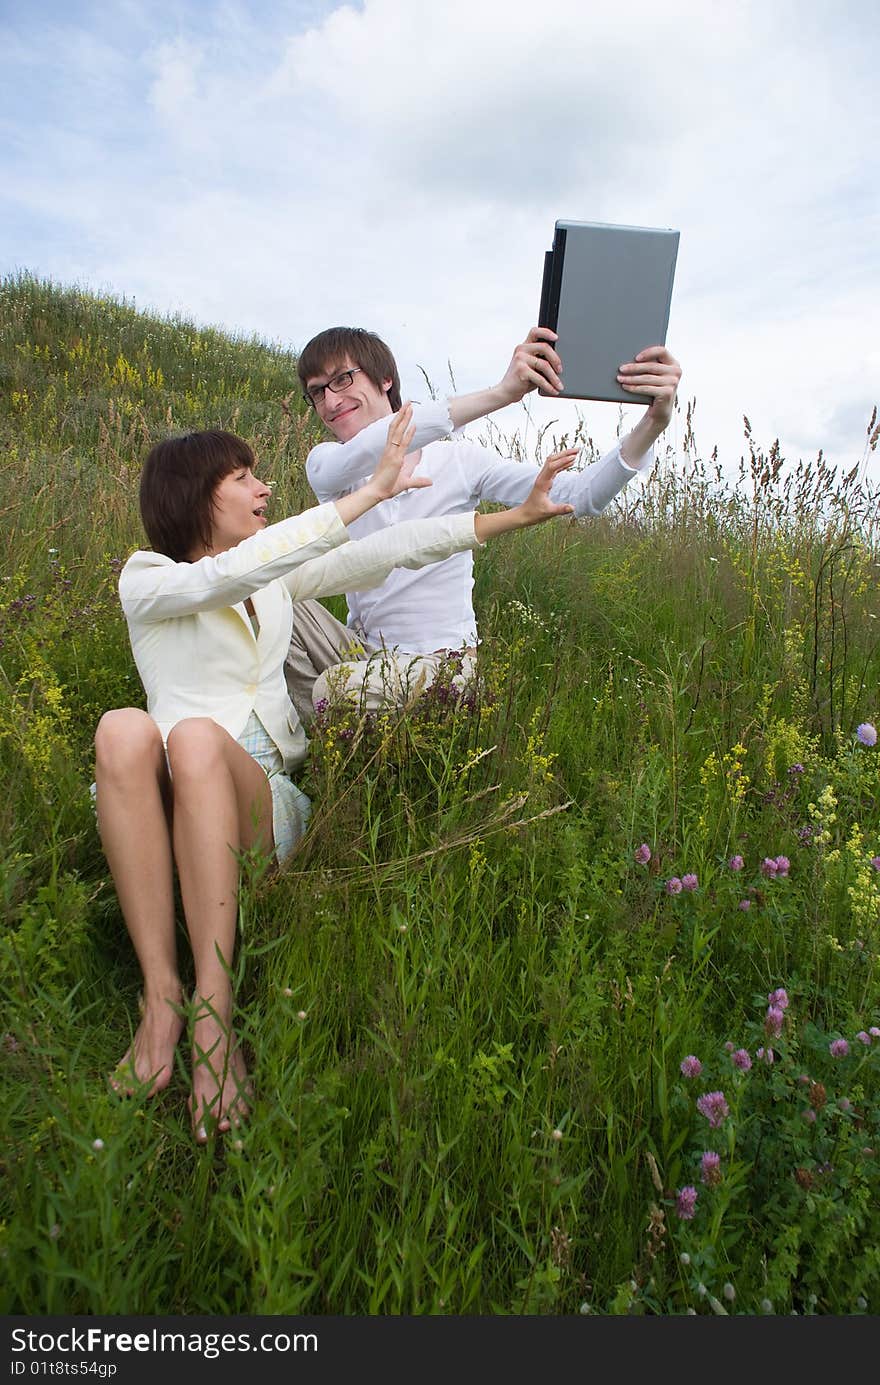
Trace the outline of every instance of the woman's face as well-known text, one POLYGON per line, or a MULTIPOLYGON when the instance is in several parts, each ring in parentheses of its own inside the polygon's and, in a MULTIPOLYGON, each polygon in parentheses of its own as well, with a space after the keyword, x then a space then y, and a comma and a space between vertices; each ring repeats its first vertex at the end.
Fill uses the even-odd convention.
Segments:
POLYGON ((265 511, 270 495, 270 487, 258 479, 250 467, 241 466, 226 475, 215 488, 212 499, 211 552, 216 553, 224 551, 259 532, 268 523, 265 511))

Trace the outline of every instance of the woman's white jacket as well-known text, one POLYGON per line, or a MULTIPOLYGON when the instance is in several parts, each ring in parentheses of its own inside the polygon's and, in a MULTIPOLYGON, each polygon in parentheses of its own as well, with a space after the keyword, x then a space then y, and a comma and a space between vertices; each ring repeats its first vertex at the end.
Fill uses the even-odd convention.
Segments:
POLYGON ((394 567, 418 568, 480 545, 475 535, 473 512, 408 521, 352 542, 333 503, 327 503, 270 526, 221 554, 181 563, 153 551, 138 551, 127 561, 120 575, 119 589, 134 658, 146 693, 148 710, 165 740, 176 723, 187 717, 211 717, 237 740, 254 710, 281 752, 287 773, 304 760, 308 743, 287 691, 284 672, 297 600, 370 588, 385 580, 394 567), (260 631, 256 635, 243 603, 251 597, 260 631))

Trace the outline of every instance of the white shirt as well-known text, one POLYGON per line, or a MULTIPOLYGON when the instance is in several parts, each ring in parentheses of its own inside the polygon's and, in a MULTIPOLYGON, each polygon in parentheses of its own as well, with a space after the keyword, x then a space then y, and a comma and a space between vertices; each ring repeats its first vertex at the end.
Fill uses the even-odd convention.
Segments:
MULTIPOLYGON (((454 431, 446 402, 412 405, 416 431, 410 450, 424 449, 416 473, 432 478, 432 486, 405 492, 378 505, 349 526, 352 536, 363 537, 406 519, 471 511, 483 500, 511 507, 526 499, 539 469, 536 465, 501 458, 494 451, 459 437, 443 442, 454 431)), ((473 603, 473 554, 465 551, 421 571, 395 570, 383 583, 366 592, 346 591, 349 625, 371 652, 383 646, 417 654, 474 645, 478 638, 473 603)), ((387 440, 389 418, 382 418, 368 425, 346 443, 322 442, 310 451, 306 466, 308 479, 319 501, 335 500, 361 484, 373 473, 387 440)), ((599 461, 577 472, 563 472, 555 479, 551 494, 555 503, 571 503, 577 516, 597 516, 640 469, 651 461, 650 452, 638 469, 624 461, 618 444, 599 461)))

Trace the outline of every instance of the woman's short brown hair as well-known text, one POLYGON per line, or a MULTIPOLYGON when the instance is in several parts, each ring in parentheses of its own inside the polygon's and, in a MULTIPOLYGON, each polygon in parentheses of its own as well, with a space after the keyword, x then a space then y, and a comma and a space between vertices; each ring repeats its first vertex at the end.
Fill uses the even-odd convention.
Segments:
POLYGON ((398 412, 401 406, 400 380, 397 366, 391 351, 378 335, 363 328, 335 327, 321 332, 309 341, 300 354, 297 364, 297 372, 304 394, 309 379, 343 368, 347 359, 360 368, 377 388, 382 392, 385 380, 391 379, 391 386, 387 393, 392 412, 398 412))
POLYGON ((242 467, 254 468, 254 453, 246 441, 234 434, 220 430, 207 430, 169 438, 154 445, 145 460, 140 483, 140 509, 143 523, 152 548, 177 561, 190 561, 194 550, 211 547, 214 490, 225 476, 242 467))

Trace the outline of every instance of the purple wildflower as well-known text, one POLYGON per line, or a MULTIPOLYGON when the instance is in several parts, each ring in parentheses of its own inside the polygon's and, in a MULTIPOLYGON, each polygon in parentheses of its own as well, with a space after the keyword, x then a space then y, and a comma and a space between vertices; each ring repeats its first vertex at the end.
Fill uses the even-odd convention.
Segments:
POLYGON ((741 1048, 732 1053, 731 1059, 735 1067, 741 1071, 749 1071, 752 1066, 752 1061, 750 1055, 746 1049, 741 1048))
POLYGON ((687 1055, 682 1061, 680 1065, 680 1072, 687 1078, 694 1078, 699 1076, 702 1071, 702 1063, 695 1055, 687 1055))
POLYGON ((774 1006, 770 1006, 767 1011, 764 1028, 767 1036, 771 1038, 777 1038, 781 1035, 784 1021, 784 1011, 774 1006))
POLYGON ((692 1220, 695 1214, 698 1192, 694 1186, 688 1185, 679 1190, 677 1195, 676 1212, 678 1217, 682 1220, 692 1220))
POLYGON ((875 870, 876 871, 880 871, 880 855, 872 856, 870 863, 875 870))
POLYGON ((643 843, 634 851, 634 859, 637 864, 645 865, 650 862, 652 853, 648 843, 643 843))
POLYGON ((784 878, 788 876, 790 865, 789 858, 783 855, 780 855, 775 858, 776 869, 776 873, 778 877, 784 878))
POLYGON ((697 1109, 708 1121, 710 1128, 719 1128, 729 1113, 729 1108, 722 1091, 717 1091, 703 1094, 696 1102, 697 1109))
POLYGON ((672 877, 666 881, 665 889, 668 894, 673 895, 677 895, 681 893, 683 888, 682 880, 677 877, 672 877))
POLYGON ((802 1116, 804 1120, 811 1124, 816 1121, 816 1111, 809 1107, 802 1110, 802 1116))
POLYGON ((756 1049, 756 1058, 765 1062, 769 1065, 773 1064, 775 1060, 775 1055, 773 1050, 770 1046, 765 1049, 763 1046, 756 1049))
POLYGON ((788 774, 791 775, 802 774, 804 771, 804 764, 797 762, 789 767, 788 774))
POLYGON ((778 988, 768 995, 768 1004, 783 1011, 788 1008, 790 1002, 788 997, 787 992, 784 988, 778 988))
POLYGON ((876 1026, 871 1026, 868 1032, 874 1038, 880 1038, 880 1029, 876 1026))
POLYGON ((867 1046, 871 1044, 871 1035, 865 1031, 859 1031, 855 1037, 858 1040, 867 1046))
POLYGON ((840 1097, 837 1102, 837 1105, 840 1110, 844 1112, 849 1112, 852 1108, 852 1102, 846 1097, 840 1097))
POLYGON ((849 1053, 849 1046, 848 1041, 844 1038, 839 1038, 831 1041, 829 1045, 829 1051, 832 1057, 846 1057, 849 1053))
POLYGON ((681 878, 681 885, 683 890, 692 891, 698 889, 698 878, 696 874, 688 873, 681 878))
POLYGON ((735 872, 741 871, 744 867, 744 858, 739 854, 734 854, 729 860, 728 864, 730 869, 735 872))
POLYGON ((716 1186, 721 1181, 720 1156, 716 1151, 704 1151, 701 1158, 701 1181, 708 1186, 716 1186))
POLYGON ((760 867, 762 875, 772 880, 776 877, 778 868, 776 858, 765 857, 762 862, 760 867))
POLYGON ((856 737, 861 744, 868 747, 872 747, 876 745, 878 737, 877 731, 874 725, 868 722, 863 722, 856 729, 856 737))

